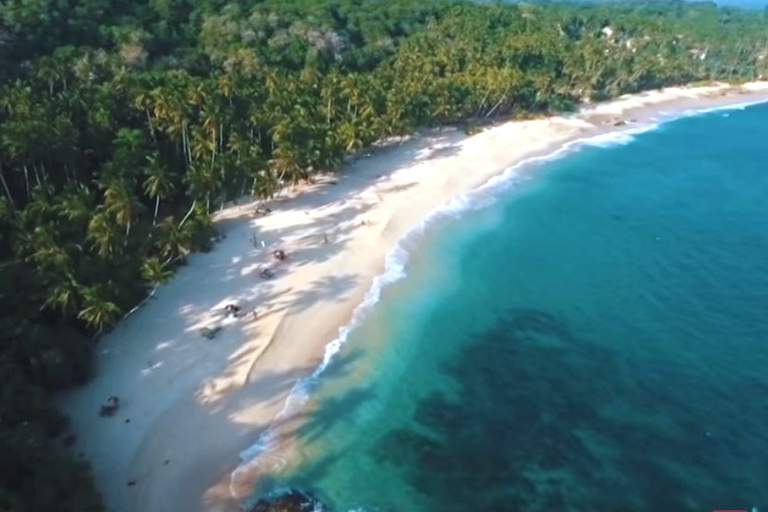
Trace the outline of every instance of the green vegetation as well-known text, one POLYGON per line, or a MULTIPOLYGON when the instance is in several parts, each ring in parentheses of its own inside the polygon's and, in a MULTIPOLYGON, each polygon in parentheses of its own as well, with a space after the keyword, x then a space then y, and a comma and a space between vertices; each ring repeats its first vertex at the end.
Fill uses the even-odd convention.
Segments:
POLYGON ((89 378, 92 338, 137 304, 154 284, 165 282, 190 251, 207 249, 213 232, 208 215, 226 201, 246 195, 269 197, 283 185, 309 179, 316 171, 337 169, 344 156, 382 138, 410 133, 421 126, 465 121, 469 131, 484 120, 574 109, 582 98, 604 99, 628 92, 702 80, 744 81, 765 74, 768 27, 762 13, 719 10, 708 4, 593 5, 589 6, 460 4, 434 1, 288 0, 241 1, 191 0, 106 1, 5 0, 0 6, 0 370, 0 512, 83 511, 102 510, 85 467, 73 462, 61 438, 67 422, 51 408, 47 394, 89 378))

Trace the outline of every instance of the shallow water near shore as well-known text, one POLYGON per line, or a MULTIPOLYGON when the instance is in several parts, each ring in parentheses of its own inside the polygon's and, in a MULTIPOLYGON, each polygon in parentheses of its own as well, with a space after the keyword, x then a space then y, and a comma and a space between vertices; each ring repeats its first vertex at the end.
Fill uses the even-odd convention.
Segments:
POLYGON ((296 433, 301 447, 283 471, 267 479, 270 485, 291 485, 313 490, 336 511, 356 510, 406 512, 488 510, 511 511, 577 510, 686 511, 768 508, 768 193, 768 145, 764 142, 768 105, 718 111, 665 123, 650 131, 582 148, 562 159, 540 164, 495 196, 495 202, 431 224, 423 234, 408 241, 407 277, 385 289, 372 314, 351 334, 315 390, 311 412, 296 433))

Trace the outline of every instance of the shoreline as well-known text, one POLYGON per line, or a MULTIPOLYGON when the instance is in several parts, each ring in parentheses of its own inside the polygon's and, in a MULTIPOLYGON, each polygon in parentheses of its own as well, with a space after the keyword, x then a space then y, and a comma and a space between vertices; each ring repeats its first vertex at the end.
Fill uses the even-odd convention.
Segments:
MULTIPOLYGON (((768 82, 754 84, 671 89, 642 93, 591 106, 577 114, 498 124, 469 137, 456 128, 433 130, 346 165, 337 177, 327 178, 271 203, 271 215, 253 218, 254 203, 226 208, 215 218, 225 238, 208 254, 194 255, 169 284, 158 288, 154 299, 117 326, 97 347, 98 374, 86 386, 63 394, 59 402, 72 419, 72 431, 79 437, 74 449, 90 461, 109 510, 149 512, 175 510, 234 511, 258 477, 258 462, 240 469, 231 483, 230 475, 239 463, 238 454, 252 445, 279 414, 296 381, 314 373, 324 359, 328 344, 340 338, 339 332, 358 320, 370 289, 386 269, 385 259, 410 232, 430 219, 451 200, 505 181, 504 174, 522 172, 534 162, 560 156, 596 137, 627 133, 685 113, 768 99, 768 82), (221 319, 223 305, 234 302, 259 314, 255 320, 221 319), (98 405, 112 395, 120 395, 121 407, 114 418, 97 418, 98 405), (198 329, 223 324, 223 330, 211 341, 199 335, 198 329), (288 261, 277 266, 268 253, 277 248, 286 250, 288 261), (260 279, 257 272, 264 265, 276 271, 275 279, 260 279)), ((290 424, 301 420, 298 414, 273 432, 277 444, 290 443, 290 424)), ((280 463, 279 452, 269 451, 270 463, 280 463)))

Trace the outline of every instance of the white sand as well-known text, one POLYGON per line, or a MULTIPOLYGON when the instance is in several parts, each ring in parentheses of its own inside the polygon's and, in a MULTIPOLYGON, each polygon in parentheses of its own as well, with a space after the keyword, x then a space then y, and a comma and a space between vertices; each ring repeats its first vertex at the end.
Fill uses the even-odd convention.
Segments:
POLYGON ((319 183, 270 204, 273 212, 265 217, 253 217, 254 204, 229 207, 217 216, 217 225, 226 238, 208 254, 196 254, 169 284, 158 289, 155 297, 101 340, 97 348, 98 375, 86 386, 61 396, 61 406, 71 416, 73 431, 79 437, 74 449, 90 461, 109 510, 117 512, 238 511, 231 488, 242 498, 258 475, 256 471, 241 473, 230 488, 230 473, 239 463, 238 453, 252 444, 281 408, 294 382, 314 370, 321 360, 326 343, 334 339, 383 268, 384 257, 406 231, 441 203, 478 186, 520 160, 556 149, 567 141, 608 131, 629 129, 636 123, 614 127, 616 117, 646 124, 662 112, 673 113, 688 109, 768 98, 768 83, 758 83, 739 88, 715 87, 667 90, 622 98, 572 116, 505 123, 468 138, 456 129, 438 130, 381 150, 346 167, 335 180, 337 185, 319 183), (223 319, 223 305, 236 301, 247 313, 256 308, 259 318, 223 319), (98 418, 98 407, 114 394, 120 397, 121 407, 114 418, 98 418), (212 341, 197 333, 201 326, 222 324, 223 328, 212 341), (269 253, 278 247, 287 251, 288 260, 278 265, 269 253), (275 279, 265 280, 257 275, 264 264, 275 269, 275 279))

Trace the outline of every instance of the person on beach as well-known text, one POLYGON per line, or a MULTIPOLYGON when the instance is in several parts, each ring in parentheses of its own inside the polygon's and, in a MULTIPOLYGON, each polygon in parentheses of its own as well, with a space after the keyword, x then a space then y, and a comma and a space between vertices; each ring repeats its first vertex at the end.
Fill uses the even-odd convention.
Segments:
POLYGON ((108 417, 113 416, 119 407, 119 398, 116 396, 111 396, 107 399, 107 403, 105 405, 101 405, 99 415, 102 417, 108 417))

